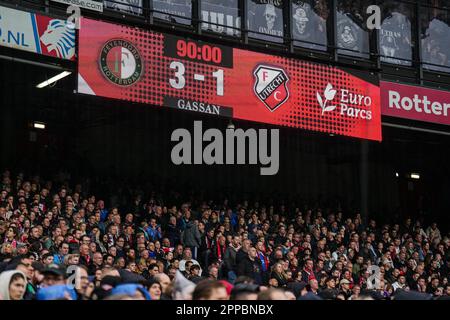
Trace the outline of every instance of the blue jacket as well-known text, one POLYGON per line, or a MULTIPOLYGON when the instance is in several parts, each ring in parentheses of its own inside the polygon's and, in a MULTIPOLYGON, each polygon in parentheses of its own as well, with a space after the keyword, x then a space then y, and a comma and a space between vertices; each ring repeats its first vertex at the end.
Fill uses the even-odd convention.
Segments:
POLYGON ((106 220, 108 216, 109 213, 107 209, 102 209, 100 212, 100 219, 102 222, 106 220))
POLYGON ((159 240, 162 238, 162 233, 157 230, 158 226, 153 229, 150 225, 146 230, 146 232, 148 236, 150 241, 154 241, 159 240))

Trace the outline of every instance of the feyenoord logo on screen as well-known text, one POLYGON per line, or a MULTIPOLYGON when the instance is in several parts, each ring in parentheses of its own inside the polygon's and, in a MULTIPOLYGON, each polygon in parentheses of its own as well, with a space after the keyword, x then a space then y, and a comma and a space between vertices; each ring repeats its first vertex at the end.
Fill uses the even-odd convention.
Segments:
POLYGON ((142 60, 139 52, 135 46, 129 41, 118 39, 113 39, 105 43, 101 51, 100 58, 100 69, 103 74, 108 80, 117 85, 124 86, 130 86, 139 80, 143 71, 142 60))
POLYGON ((289 91, 287 85, 289 79, 284 69, 263 65, 258 65, 254 72, 255 80, 254 90, 256 95, 272 113, 289 99, 289 91))

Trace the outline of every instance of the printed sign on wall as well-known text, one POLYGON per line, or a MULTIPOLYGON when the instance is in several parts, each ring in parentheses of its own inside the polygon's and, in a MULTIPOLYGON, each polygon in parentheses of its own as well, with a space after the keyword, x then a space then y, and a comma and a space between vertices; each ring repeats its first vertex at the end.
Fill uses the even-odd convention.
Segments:
POLYGON ((4 46, 50 56, 71 60, 75 60, 76 33, 75 25, 69 25, 66 21, 23 11, 8 8, 0 6, 0 46, 4 46))
POLYGON ((382 114, 389 116, 423 121, 441 124, 450 125, 450 92, 411 85, 406 85, 383 81, 381 84, 381 90, 382 114))

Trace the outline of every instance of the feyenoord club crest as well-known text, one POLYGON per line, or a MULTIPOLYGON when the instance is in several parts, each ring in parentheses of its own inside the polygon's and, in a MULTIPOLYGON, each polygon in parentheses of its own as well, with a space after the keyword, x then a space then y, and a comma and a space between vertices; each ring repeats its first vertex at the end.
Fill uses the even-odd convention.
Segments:
POLYGON ((124 86, 128 86, 133 84, 139 80, 143 71, 142 60, 139 52, 135 46, 128 41, 119 39, 108 40, 102 48, 99 62, 101 71, 108 80, 117 85, 124 86))
POLYGON ((289 99, 289 91, 287 85, 289 79, 286 73, 283 69, 264 65, 259 65, 254 72, 255 80, 254 91, 257 96, 272 113, 289 99))

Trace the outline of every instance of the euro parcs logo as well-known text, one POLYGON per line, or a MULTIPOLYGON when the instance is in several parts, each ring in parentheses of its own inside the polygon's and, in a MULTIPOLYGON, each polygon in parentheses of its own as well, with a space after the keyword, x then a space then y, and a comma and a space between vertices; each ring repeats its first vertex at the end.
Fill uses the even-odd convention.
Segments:
POLYGON ((316 92, 316 98, 321 109, 322 116, 327 113, 330 113, 336 110, 338 110, 341 116, 353 118, 359 118, 363 120, 372 120, 372 97, 352 92, 347 89, 336 90, 331 83, 328 83, 322 95, 320 92, 316 92), (335 98, 339 99, 338 103, 336 103, 335 98))
POLYGON ((101 51, 99 61, 101 73, 111 82, 120 86, 130 86, 137 82, 141 77, 143 70, 143 64, 141 56, 137 48, 129 41, 120 39, 112 39, 105 43, 101 51))

